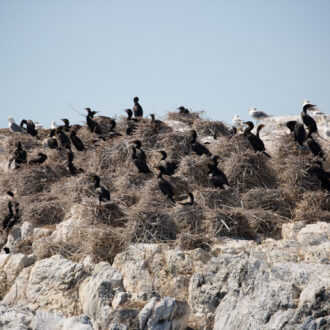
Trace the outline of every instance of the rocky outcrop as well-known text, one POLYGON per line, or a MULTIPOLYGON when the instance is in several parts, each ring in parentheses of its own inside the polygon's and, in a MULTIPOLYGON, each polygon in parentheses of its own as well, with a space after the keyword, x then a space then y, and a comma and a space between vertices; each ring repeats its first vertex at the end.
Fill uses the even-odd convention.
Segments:
MULTIPOLYGON (((14 254, 0 254, 0 281, 3 299, 0 303, 0 327, 10 328, 59 329, 184 329, 188 326, 194 329, 326 329, 330 323, 330 291, 329 250, 330 223, 320 222, 315 224, 293 223, 283 225, 281 240, 268 239, 259 242, 226 238, 208 250, 199 249, 184 251, 165 244, 134 244, 116 256, 112 265, 106 262, 94 263, 90 256, 85 257, 79 262, 74 262, 59 255, 37 261, 34 255, 14 254)), ((37 240, 48 238, 55 239, 59 232, 68 228, 64 225, 45 235, 36 231, 37 240)), ((22 232, 32 232, 28 225, 22 232)))

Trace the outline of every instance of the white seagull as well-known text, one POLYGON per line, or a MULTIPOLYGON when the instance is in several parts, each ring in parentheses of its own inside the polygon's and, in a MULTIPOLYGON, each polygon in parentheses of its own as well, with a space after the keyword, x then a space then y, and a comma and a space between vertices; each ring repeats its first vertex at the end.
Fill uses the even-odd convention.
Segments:
POLYGON ((235 127, 240 128, 241 128, 244 121, 240 118, 238 114, 235 114, 233 117, 232 122, 235 127))
POLYGON ((56 129, 57 127, 56 121, 54 120, 52 120, 51 123, 51 127, 49 128, 53 129, 56 129))
POLYGON ((269 117, 269 115, 262 111, 258 110, 257 109, 256 107, 252 107, 251 109, 250 107, 249 113, 251 117, 257 121, 257 122, 261 120, 269 117))
POLYGON ((8 123, 9 121, 8 126, 9 130, 13 132, 17 132, 26 134, 26 133, 20 126, 16 124, 13 118, 14 117, 9 116, 8 119, 8 123))
POLYGON ((40 123, 35 121, 35 123, 34 121, 35 127, 37 130, 44 129, 44 127, 40 124, 38 124, 40 123))

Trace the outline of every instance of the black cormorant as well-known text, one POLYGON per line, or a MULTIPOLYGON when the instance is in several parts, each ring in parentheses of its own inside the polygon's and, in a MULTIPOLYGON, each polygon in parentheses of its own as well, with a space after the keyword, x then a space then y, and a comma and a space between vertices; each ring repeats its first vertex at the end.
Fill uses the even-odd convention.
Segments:
POLYGON ((136 118, 132 118, 133 114, 133 111, 130 109, 126 109, 125 112, 127 113, 128 117, 127 116, 127 121, 132 120, 130 121, 138 122, 138 119, 136 118))
POLYGON ((128 116, 127 119, 126 134, 129 136, 131 136, 134 131, 135 131, 137 126, 134 124, 139 120, 135 118, 132 118, 133 113, 131 109, 126 109, 125 112, 126 112, 128 116))
POLYGON ((73 144, 78 151, 83 151, 85 148, 83 143, 81 139, 76 135, 76 131, 72 131, 70 134, 70 138, 73 144))
POLYGON ((13 227, 19 220, 20 219, 19 214, 19 203, 14 200, 14 195, 11 191, 7 191, 7 193, 12 199, 12 200, 8 202, 8 210, 9 212, 5 217, 2 224, 4 229, 13 227), (15 210, 15 214, 13 211, 13 204, 14 206, 15 210))
MULTIPOLYGON (((262 140, 251 132, 254 127, 254 124, 250 121, 242 123, 248 125, 248 126, 244 131, 244 136, 246 136, 252 146, 256 153, 257 151, 261 152, 267 156, 267 157, 271 158, 271 156, 267 153, 266 153, 264 144, 262 140)), ((265 126, 262 125, 258 125, 262 127, 259 129, 257 134, 259 134, 260 129, 261 129, 265 126)))
POLYGON ((175 203, 175 201, 173 198, 174 194, 173 189, 170 183, 162 177, 165 171, 164 167, 160 166, 158 166, 155 168, 159 171, 158 178, 158 186, 162 193, 166 196, 173 202, 175 203))
POLYGON ((9 221, 13 218, 14 215, 12 207, 12 203, 10 200, 8 203, 8 214, 5 216, 3 221, 2 224, 3 229, 6 229, 8 226, 9 221))
POLYGON ((106 187, 100 185, 100 177, 97 175, 93 175, 92 178, 94 181, 94 187, 98 193, 99 195, 99 203, 103 202, 107 203, 106 202, 110 201, 110 194, 109 190, 105 188, 106 187))
POLYGON ((57 130, 53 129, 50 132, 49 137, 47 139, 47 144, 49 148, 53 149, 57 149, 58 147, 58 143, 56 139, 57 138, 54 138, 56 131, 57 130))
POLYGON ((188 114, 191 112, 183 106, 181 106, 176 109, 178 109, 180 114, 188 114))
POLYGON ((306 138, 306 134, 304 126, 300 123, 296 121, 288 121, 286 125, 293 134, 294 138, 295 141, 299 143, 300 146, 303 146, 303 144, 306 138))
POLYGON ((27 162, 27 154, 25 150, 23 150, 22 145, 20 141, 19 140, 16 144, 16 149, 14 152, 12 157, 10 158, 8 168, 9 168, 13 160, 15 160, 15 169, 21 166, 21 164, 26 164, 27 162))
POLYGON ((144 151, 141 148, 142 144, 140 140, 134 140, 136 141, 131 142, 135 144, 136 150, 136 158, 143 160, 146 160, 146 156, 144 151))
POLYGON ((182 200, 184 201, 179 202, 179 204, 184 205, 194 205, 195 201, 194 203, 194 197, 192 193, 190 192, 188 192, 188 199, 186 200, 182 200))
POLYGON ((208 149, 203 145, 196 141, 197 137, 197 132, 194 130, 192 130, 191 133, 191 139, 190 144, 192 149, 197 155, 201 155, 206 154, 204 155, 210 156, 212 155, 208 149))
POLYGON ((56 133, 59 139, 61 145, 65 148, 71 150, 71 143, 69 138, 63 131, 63 126, 59 126, 56 130, 56 133))
POLYGON ((33 136, 39 139, 38 135, 37 135, 38 133, 35 126, 34 122, 30 120, 27 120, 23 119, 20 124, 20 127, 26 130, 26 132, 32 136, 33 136), (23 126, 26 125, 26 127, 23 126))
POLYGON ((309 131, 308 133, 306 142, 310 150, 314 155, 314 156, 318 156, 324 160, 325 160, 325 156, 323 150, 322 150, 320 145, 316 142, 312 136, 312 133, 309 131))
POLYGON ((150 114, 151 119, 151 123, 160 126, 158 125, 162 125, 164 123, 160 120, 156 120, 155 117, 155 116, 154 114, 150 114))
POLYGON ((90 114, 89 113, 86 117, 86 121, 89 129, 92 133, 100 134, 98 135, 102 134, 102 131, 100 126, 97 122, 93 120, 90 114))
POLYGON ((315 121, 311 116, 307 114, 307 110, 311 109, 312 108, 316 106, 307 102, 303 107, 303 111, 301 113, 301 117, 303 122, 308 128, 311 133, 315 133, 318 131, 316 122, 315 121))
POLYGON ((80 173, 82 173, 85 171, 81 168, 76 168, 74 164, 73 163, 74 155, 72 151, 71 150, 67 152, 68 166, 69 171, 72 175, 76 175, 80 173))
POLYGON ((139 99, 140 98, 136 97, 133 99, 134 103, 133 109, 134 115, 136 118, 144 116, 143 115, 143 110, 140 104, 139 103, 139 99))
POLYGON ((64 130, 65 132, 69 132, 71 128, 70 123, 68 119, 65 118, 60 120, 64 122, 64 130))
POLYGON ((316 175, 319 180, 321 183, 321 185, 322 189, 326 189, 326 190, 330 191, 330 173, 326 171, 323 169, 323 165, 320 161, 316 161, 315 164, 308 169, 308 173, 311 174, 316 175))
POLYGON ((158 151, 162 156, 161 160, 160 161, 160 165, 164 167, 165 171, 164 174, 167 175, 173 175, 178 167, 178 163, 171 161, 173 162, 168 161, 167 158, 167 154, 165 151, 161 150, 162 151, 158 151))
POLYGON ((146 160, 138 158, 137 155, 137 151, 136 147, 133 146, 132 149, 133 152, 132 155, 133 162, 138 169, 139 171, 139 173, 152 173, 149 168, 146 162, 146 160))
POLYGON ((217 167, 218 165, 218 161, 219 157, 218 156, 214 156, 212 159, 213 162, 208 164, 208 166, 209 170, 207 174, 211 183, 216 187, 225 188, 227 187, 225 186, 229 186, 228 180, 225 174, 217 167))
POLYGON ((47 155, 43 153, 39 152, 36 158, 31 159, 28 163, 30 165, 40 164, 44 163, 47 159, 47 155))

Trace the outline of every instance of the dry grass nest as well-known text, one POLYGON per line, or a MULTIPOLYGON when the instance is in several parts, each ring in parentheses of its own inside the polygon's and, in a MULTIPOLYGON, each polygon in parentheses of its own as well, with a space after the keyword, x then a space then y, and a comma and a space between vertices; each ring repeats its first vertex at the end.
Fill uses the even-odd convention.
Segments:
MULTIPOLYGON (((218 167, 226 174, 230 187, 226 190, 216 189, 208 179, 208 167, 211 157, 197 155, 190 150, 190 133, 174 131, 164 124, 155 125, 145 118, 138 123, 138 129, 129 137, 125 135, 126 117, 118 122, 116 129, 122 136, 103 141, 83 127, 77 134, 83 141, 87 150, 79 152, 73 148, 75 166, 83 168, 85 172, 75 176, 70 175, 67 166, 66 151, 45 149, 40 141, 27 135, 13 134, 5 130, 2 134, 7 142, 5 150, 1 157, 2 162, 9 158, 16 142, 20 139, 30 158, 43 148, 49 159, 40 166, 23 166, 18 170, 3 170, 0 177, 0 184, 2 196, 8 190, 12 190, 20 204, 20 225, 26 220, 39 227, 54 226, 71 217, 70 212, 79 205, 79 211, 76 215, 82 221, 72 239, 59 243, 49 240, 43 241, 43 247, 36 252, 40 258, 58 253, 74 260, 81 260, 89 254, 96 260, 113 260, 116 254, 132 243, 152 243, 163 242, 187 249, 202 248, 207 249, 215 242, 226 236, 249 239, 272 237, 279 238, 283 222, 329 220, 329 193, 322 191, 318 180, 307 172, 313 159, 307 151, 300 150, 287 133, 279 138, 279 148, 270 152, 273 158, 254 152, 242 133, 229 138, 229 131, 223 123, 210 121, 201 118, 201 113, 179 114, 170 112, 167 119, 178 120, 189 126, 187 130, 195 128, 200 138, 214 134, 221 135, 207 146, 212 154, 220 156, 218 167), (174 188, 176 205, 159 190, 155 168, 160 162, 159 150, 166 150, 169 159, 180 164, 173 176, 163 176, 174 188), (132 141, 140 139, 152 174, 139 174, 132 161, 132 141), (101 179, 101 185, 110 191, 112 201, 99 204, 98 193, 95 189, 91 174, 98 174, 101 179), (192 191, 196 204, 184 206, 179 204, 192 191)), ((0 203, 2 216, 6 215, 8 196, 0 203)), ((330 149, 323 143, 326 154, 330 157, 330 149)), ((330 163, 326 161, 323 167, 329 171, 330 163)), ((25 251, 21 242, 18 250, 25 251)), ((31 249, 30 241, 26 251, 31 249)))

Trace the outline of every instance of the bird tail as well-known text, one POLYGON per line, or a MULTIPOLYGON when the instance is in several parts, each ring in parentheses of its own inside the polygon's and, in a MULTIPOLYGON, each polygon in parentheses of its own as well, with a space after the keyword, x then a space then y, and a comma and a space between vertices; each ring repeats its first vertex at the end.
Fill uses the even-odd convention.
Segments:
POLYGON ((262 151, 263 154, 270 158, 272 158, 269 154, 264 151, 262 151))

